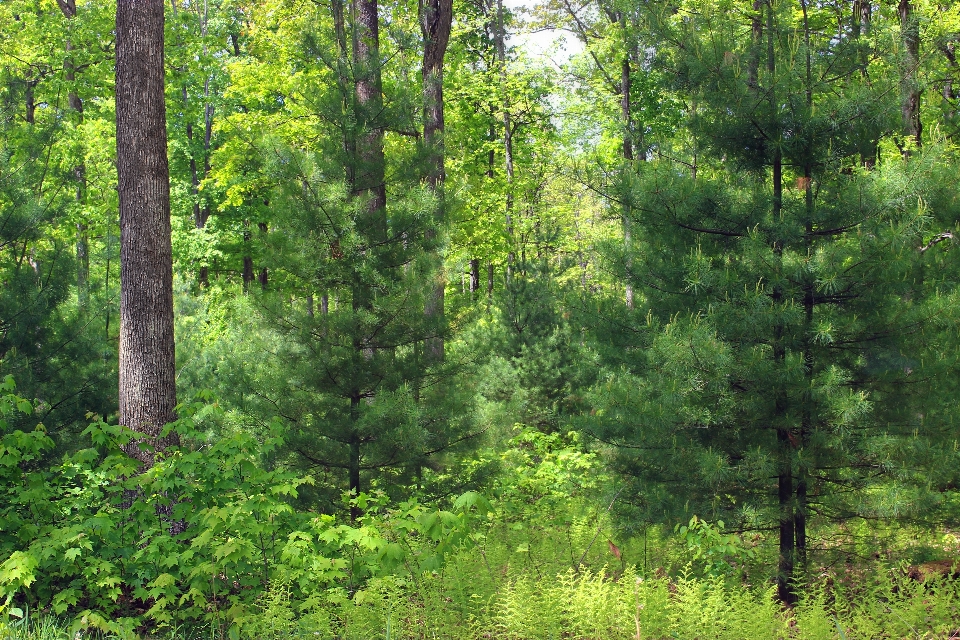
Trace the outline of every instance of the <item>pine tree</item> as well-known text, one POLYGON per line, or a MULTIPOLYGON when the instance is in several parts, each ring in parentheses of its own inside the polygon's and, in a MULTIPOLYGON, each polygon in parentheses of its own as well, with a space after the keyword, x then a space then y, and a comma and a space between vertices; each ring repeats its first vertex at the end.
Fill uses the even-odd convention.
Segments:
MULTIPOLYGON (((678 91, 697 104, 686 122, 701 154, 695 175, 667 158, 640 169, 633 195, 638 231, 634 273, 647 313, 646 339, 634 343, 640 350, 596 389, 597 417, 584 420, 596 437, 617 447, 621 470, 639 479, 634 505, 649 514, 676 517, 685 510, 721 518, 741 528, 775 529, 779 542, 777 581, 780 599, 794 600, 794 579, 806 569, 812 523, 877 515, 881 469, 898 468, 918 437, 932 437, 937 429, 921 419, 908 393, 924 364, 910 354, 922 352, 922 331, 943 313, 931 298, 924 254, 917 249, 931 230, 923 208, 932 171, 920 158, 905 165, 897 153, 872 170, 862 170, 861 151, 879 138, 893 139, 900 134, 897 77, 861 75, 861 47, 846 9, 769 1, 743 6, 733 14, 700 4, 695 11, 680 10, 668 23, 658 55, 676 73, 678 91), (856 123, 872 123, 864 139, 856 123)), ((898 32, 875 18, 876 57, 898 32)), ((903 510, 918 513, 931 504, 919 498, 903 510)))
MULTIPOLYGON (((420 470, 434 466, 441 452, 470 433, 470 421, 451 386, 460 358, 442 358, 435 341, 443 316, 423 312, 439 302, 437 283, 441 244, 442 166, 436 163, 441 140, 435 127, 423 144, 408 133, 422 130, 423 89, 419 84, 405 83, 400 69, 382 63, 404 52, 379 31, 377 3, 367 2, 350 10, 341 2, 294 17, 275 7, 276 24, 297 47, 277 49, 272 41, 251 40, 250 51, 272 70, 267 91, 281 97, 228 116, 232 125, 254 128, 255 135, 226 141, 216 155, 214 174, 238 208, 251 209, 268 200, 269 233, 257 238, 260 262, 271 271, 270 289, 249 298, 262 321, 254 331, 275 356, 244 365, 246 380, 234 388, 246 394, 243 411, 258 418, 279 414, 286 421, 289 460, 321 480, 305 500, 337 502, 341 491, 364 492, 374 479, 388 477, 396 487, 413 485, 420 470)), ((237 64, 232 81, 239 87, 250 77, 263 81, 255 67, 237 64)), ((423 79, 432 88, 436 62, 423 79)))

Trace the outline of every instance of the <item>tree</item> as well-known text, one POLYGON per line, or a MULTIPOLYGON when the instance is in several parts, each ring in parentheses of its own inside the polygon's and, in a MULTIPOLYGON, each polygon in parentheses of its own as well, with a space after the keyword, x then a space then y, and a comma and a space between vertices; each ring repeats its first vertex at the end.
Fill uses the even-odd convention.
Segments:
POLYGON ((143 436, 128 446, 128 453, 150 467, 155 451, 178 443, 176 433, 163 434, 164 425, 175 420, 176 393, 173 321, 172 264, 169 176, 168 170, 164 86, 164 3, 160 0, 120 0, 117 5, 116 44, 117 167, 121 231, 121 294, 119 396, 120 422, 143 436))
MULTIPOLYGON (((443 138, 444 125, 443 66, 452 23, 453 0, 420 0, 420 22, 424 48, 422 68, 423 92, 423 139, 427 157, 424 175, 426 183, 437 199, 434 216, 434 223, 442 229, 445 217, 444 171, 445 149, 443 138)), ((428 320, 442 320, 444 313, 444 290, 446 285, 441 260, 437 260, 436 281, 433 295, 429 298, 425 311, 428 320)), ((443 335, 427 339, 426 349, 431 360, 438 362, 443 360, 444 352, 443 335)))
POLYGON ((88 425, 87 412, 107 416, 116 412, 115 353, 108 337, 110 305, 103 254, 110 243, 111 218, 115 217, 113 164, 111 135, 105 135, 90 147, 87 139, 112 129, 113 111, 109 100, 92 104, 81 124, 75 110, 89 93, 105 94, 107 73, 112 74, 112 55, 93 43, 113 29, 113 12, 91 6, 73 18, 52 4, 43 6, 21 1, 4 3, 0 11, 0 38, 5 44, 0 56, 0 154, 7 168, 0 175, 0 361, 0 374, 14 374, 23 393, 35 401, 36 419, 43 421, 57 446, 50 456, 57 457, 77 446, 77 435, 88 425), (92 177, 89 188, 98 195, 95 202, 84 196, 84 155, 89 159, 92 177), (89 224, 101 240, 85 245, 77 225, 89 224))
MULTIPOLYGON (((910 400, 913 376, 934 377, 938 371, 916 355, 929 348, 922 333, 939 323, 943 310, 919 247, 932 232, 924 203, 936 193, 933 166, 916 158, 906 165, 888 149, 902 134, 896 76, 875 70, 861 75, 862 44, 852 31, 848 8, 764 2, 739 8, 749 21, 701 4, 664 22, 658 61, 673 70, 679 94, 697 97, 698 108, 687 115, 687 127, 701 151, 696 174, 687 171, 682 158, 660 160, 640 169, 633 195, 639 239, 633 280, 646 301, 647 319, 623 368, 613 366, 594 396, 598 414, 583 421, 597 439, 617 446, 620 469, 639 480, 633 507, 656 517, 677 517, 686 509, 720 518, 736 527, 775 530, 778 538, 777 594, 786 602, 796 598, 794 579, 804 572, 814 524, 883 514, 883 494, 917 479, 904 469, 916 461, 917 450, 937 446, 939 427, 919 417, 923 411, 910 400), (861 120, 880 124, 888 152, 882 168, 862 170, 862 150, 876 143, 872 131, 849 126, 861 120)), ((938 501, 936 492, 919 493, 898 512, 918 515, 938 501)), ((873 21, 876 42, 890 42, 899 35, 894 23, 873 21)))
POLYGON ((245 335, 228 329, 234 344, 224 356, 237 366, 220 366, 225 396, 250 421, 263 421, 280 414, 287 425, 287 463, 309 470, 318 480, 317 489, 302 496, 315 504, 338 503, 342 490, 364 491, 373 479, 386 476, 395 488, 416 483, 417 470, 433 466, 440 452, 469 433, 470 421, 450 383, 460 359, 424 357, 424 346, 437 337, 442 318, 423 313, 436 298, 441 241, 437 209, 443 202, 436 180, 442 178, 441 131, 430 128, 428 146, 423 137, 424 88, 434 91, 441 58, 433 51, 422 84, 407 77, 407 45, 422 43, 417 17, 392 6, 393 29, 380 33, 376 2, 351 10, 340 1, 299 12, 284 2, 260 6, 252 17, 268 27, 257 31, 247 43, 252 60, 232 60, 230 97, 243 96, 243 105, 223 107, 224 142, 215 152, 212 175, 228 198, 221 211, 235 208, 249 219, 258 206, 270 218, 270 231, 251 242, 271 274, 271 287, 234 304, 247 312, 245 335), (254 344, 263 349, 258 355, 248 351, 254 344))

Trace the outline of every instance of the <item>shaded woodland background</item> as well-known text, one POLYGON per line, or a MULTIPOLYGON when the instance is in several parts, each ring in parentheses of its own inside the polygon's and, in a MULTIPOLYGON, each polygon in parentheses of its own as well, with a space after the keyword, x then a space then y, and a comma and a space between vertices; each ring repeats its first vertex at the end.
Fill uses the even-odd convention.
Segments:
POLYGON ((117 137, 122 55, 115 3, 0 1, 0 335, 2 510, 0 588, 7 610, 47 609, 111 631, 110 616, 131 619, 130 629, 202 622, 212 629, 241 629, 257 599, 281 593, 307 611, 335 593, 347 603, 376 579, 435 571, 468 546, 475 559, 496 529, 513 553, 567 554, 569 567, 617 565, 648 576, 678 546, 707 577, 772 584, 781 603, 808 602, 817 574, 853 559, 922 562, 956 544, 958 460, 958 106, 960 7, 951 2, 550 1, 511 11, 498 2, 174 1, 153 8, 162 13, 164 100, 135 104, 126 121, 142 125, 149 105, 165 107, 170 224, 124 255, 121 222, 141 221, 146 204, 126 207, 118 173, 135 171, 127 153, 154 137, 117 137), (122 323, 121 268, 126 286, 164 268, 154 250, 162 236, 172 243, 172 297, 143 317, 170 317, 176 332, 175 370, 131 384, 119 335, 155 343, 155 330, 122 323), (535 57, 510 46, 511 32, 561 28, 583 45, 574 56, 535 57), (164 391, 166 408, 120 397, 152 385, 164 391), (930 542, 923 552, 903 551, 910 536, 930 542))

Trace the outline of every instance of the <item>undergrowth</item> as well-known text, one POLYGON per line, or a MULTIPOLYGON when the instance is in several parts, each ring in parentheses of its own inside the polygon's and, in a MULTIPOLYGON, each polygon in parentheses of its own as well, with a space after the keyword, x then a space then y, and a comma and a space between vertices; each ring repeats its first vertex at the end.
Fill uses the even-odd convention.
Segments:
MULTIPOLYGON (((960 583, 943 580, 921 583, 893 573, 882 574, 856 594, 823 584, 808 589, 794 607, 786 610, 775 599, 774 587, 751 588, 714 577, 643 578, 630 566, 614 580, 603 570, 568 571, 545 580, 522 573, 506 578, 497 593, 483 594, 462 588, 460 571, 474 565, 470 558, 457 558, 442 572, 428 572, 416 580, 380 577, 352 595, 334 591, 306 606, 292 602, 287 584, 272 584, 237 631, 210 629, 191 633, 172 631, 155 639, 246 638, 261 640, 285 640, 294 638, 424 640, 428 639, 477 640, 492 638, 507 640, 666 640, 671 638, 733 640, 817 640, 942 639, 960 637, 960 583)), ((17 640, 58 640, 72 638, 68 625, 44 618, 0 629, 0 636, 17 640)), ((122 636, 97 634, 105 640, 122 636)))
MULTIPOLYGON (((604 465, 596 455, 583 450, 575 434, 544 434, 520 427, 501 457, 501 474, 487 496, 471 490, 439 506, 411 500, 394 504, 381 491, 347 497, 348 505, 364 512, 356 522, 292 509, 291 499, 306 479, 257 467, 257 453, 277 443, 239 436, 221 438, 198 449, 175 450, 141 476, 121 449, 131 436, 121 428, 94 422, 88 431, 93 444, 45 470, 32 463, 53 444, 41 426, 29 433, 0 430, 0 498, 0 637, 18 640, 102 639, 213 640, 316 638, 336 640, 401 639, 609 640, 680 639, 960 638, 960 581, 911 579, 898 569, 862 574, 854 583, 841 576, 804 588, 798 605, 782 609, 762 572, 764 549, 715 523, 693 518, 672 537, 651 529, 653 562, 647 563, 645 536, 643 562, 630 553, 640 545, 616 544, 604 465), (186 530, 174 535, 161 514, 165 505, 186 530), (121 506, 127 490, 142 494, 133 507, 121 506)), ((15 411, 28 412, 30 404, 14 395, 11 379, 0 387, 0 420, 15 411)), ((200 438, 197 424, 209 407, 198 406, 176 425, 184 440, 200 438)))

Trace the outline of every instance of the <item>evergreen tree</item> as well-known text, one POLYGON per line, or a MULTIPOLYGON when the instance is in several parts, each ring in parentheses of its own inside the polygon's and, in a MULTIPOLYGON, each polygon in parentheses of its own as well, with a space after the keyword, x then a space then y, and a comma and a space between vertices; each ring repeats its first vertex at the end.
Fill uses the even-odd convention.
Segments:
MULTIPOLYGON (((860 48, 846 7, 763 2, 733 12, 703 5, 681 9, 665 26, 659 60, 675 71, 679 91, 698 104, 686 121, 701 153, 695 174, 666 158, 641 169, 629 189, 636 207, 635 285, 643 294, 647 323, 628 363, 596 388, 597 416, 583 422, 596 437, 615 446, 621 470, 637 478, 634 505, 647 513, 672 518, 687 510, 722 518, 738 527, 778 530, 778 593, 785 602, 795 599, 793 578, 806 567, 811 523, 882 514, 882 483, 910 475, 880 472, 906 467, 908 455, 940 429, 920 419, 911 380, 934 374, 916 355, 925 348, 923 332, 944 314, 919 247, 932 232, 925 209, 934 159, 915 158, 908 164, 888 154, 878 169, 862 170, 860 153, 877 129, 889 141, 900 133, 895 77, 861 74, 860 48), (852 123, 869 123, 866 141, 852 123)), ((895 45, 896 29, 875 19, 875 60, 895 45)), ((919 494, 899 512, 920 514, 937 496, 919 494)))
POLYGON ((109 13, 97 8, 74 18, 55 7, 13 1, 0 7, 0 37, 6 45, 0 53, 0 153, 5 169, 0 174, 0 326, 0 375, 14 374, 22 395, 35 400, 35 414, 26 420, 42 420, 58 446, 51 456, 77 447, 76 437, 86 427, 88 411, 106 416, 116 412, 115 355, 108 338, 109 298, 102 261, 104 244, 91 244, 81 228, 87 225, 99 232, 109 228, 110 198, 94 203, 87 199, 84 156, 91 158, 91 188, 102 194, 107 153, 87 152, 84 138, 103 124, 104 110, 95 105, 84 122, 76 112, 87 92, 102 89, 106 64, 90 44, 111 20, 109 13))
MULTIPOLYGON (((259 15, 296 45, 285 48, 267 37, 250 39, 251 56, 272 71, 260 90, 275 97, 226 116, 233 131, 251 129, 252 134, 227 139, 214 157, 213 174, 227 195, 227 205, 270 220, 269 232, 256 239, 258 262, 271 270, 270 287, 237 306, 256 309, 260 320, 228 359, 246 363, 222 374, 235 381, 225 393, 247 415, 262 420, 278 414, 287 422, 288 461, 323 480, 303 499, 336 503, 342 490, 364 491, 375 478, 390 477, 395 487, 421 482, 424 470, 436 465, 440 452, 471 434, 470 417, 453 385, 463 357, 441 358, 433 340, 442 333, 443 315, 423 312, 444 299, 436 294, 443 235, 437 157, 441 141, 434 121, 429 140, 417 141, 424 97, 418 85, 403 82, 403 67, 383 66, 383 60, 404 55, 408 37, 397 29, 389 39, 380 32, 376 2, 349 11, 339 2, 301 14, 286 6, 268 7, 259 15), (254 343, 271 352, 269 359, 248 353, 254 343)), ((234 87, 264 80, 260 68, 238 62, 232 69, 234 87)), ((393 13, 395 23, 418 34, 417 16, 393 13)), ((423 80, 432 86, 435 68, 423 80)))

